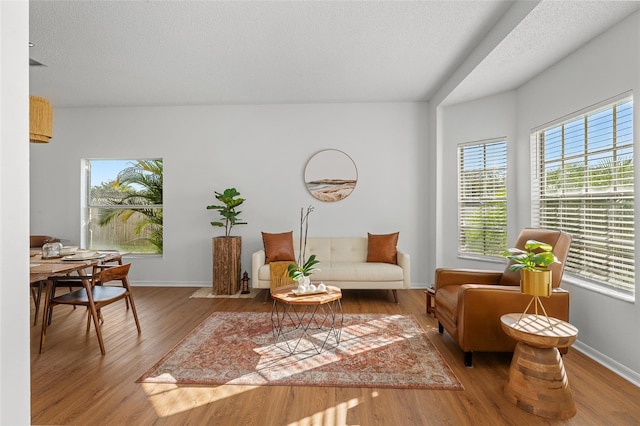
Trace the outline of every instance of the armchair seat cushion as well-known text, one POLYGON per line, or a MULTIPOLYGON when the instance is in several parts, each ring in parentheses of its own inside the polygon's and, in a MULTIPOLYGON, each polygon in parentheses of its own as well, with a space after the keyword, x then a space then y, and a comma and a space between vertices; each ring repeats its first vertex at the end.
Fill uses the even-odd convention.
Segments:
MULTIPOLYGON (((339 281, 348 282, 365 282, 369 281, 378 282, 402 282, 404 278, 403 270, 400 266, 383 263, 349 262, 326 262, 316 265, 320 270, 313 273, 311 277, 313 282, 318 282, 322 281, 331 283, 339 281)), ((259 268, 259 279, 266 280, 270 279, 269 272, 269 265, 264 265, 259 268)))

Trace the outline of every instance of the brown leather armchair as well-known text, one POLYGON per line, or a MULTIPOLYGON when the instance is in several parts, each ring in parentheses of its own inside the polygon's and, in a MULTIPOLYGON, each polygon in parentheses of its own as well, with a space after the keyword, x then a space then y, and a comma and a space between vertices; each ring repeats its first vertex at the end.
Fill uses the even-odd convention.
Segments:
MULTIPOLYGON (((435 311, 440 333, 446 330, 464 351, 464 365, 472 366, 472 352, 512 352, 517 342, 503 332, 499 318, 504 314, 524 312, 532 296, 520 292, 520 272, 509 272, 510 262, 503 272, 463 269, 452 269, 438 268, 435 272, 435 311)), ((526 242, 531 239, 550 244, 553 248, 553 252, 559 262, 551 265, 553 293, 550 297, 541 299, 548 315, 565 321, 569 320, 569 292, 559 288, 571 241, 570 235, 561 231, 528 228, 522 230, 514 246, 523 249, 526 242)))

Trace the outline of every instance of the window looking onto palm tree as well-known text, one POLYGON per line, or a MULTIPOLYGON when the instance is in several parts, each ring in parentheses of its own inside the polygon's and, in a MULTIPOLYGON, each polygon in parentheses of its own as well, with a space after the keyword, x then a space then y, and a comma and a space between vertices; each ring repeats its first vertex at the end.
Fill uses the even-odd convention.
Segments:
POLYGON ((83 216, 82 239, 86 248, 98 250, 118 250, 133 253, 163 253, 163 159, 116 160, 112 159, 84 159, 86 175, 86 195, 83 216))

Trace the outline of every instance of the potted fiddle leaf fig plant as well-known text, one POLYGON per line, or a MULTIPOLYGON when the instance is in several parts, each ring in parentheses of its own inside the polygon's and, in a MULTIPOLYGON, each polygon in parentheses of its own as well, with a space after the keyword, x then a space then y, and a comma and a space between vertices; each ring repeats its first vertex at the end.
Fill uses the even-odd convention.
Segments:
POLYGON ((221 217, 221 221, 212 221, 210 225, 217 227, 225 227, 225 237, 229 237, 233 226, 247 224, 238 217, 242 212, 235 209, 245 201, 245 199, 239 197, 240 193, 234 188, 227 188, 223 193, 215 192, 215 198, 223 204, 219 205, 211 205, 207 206, 208 210, 213 209, 218 210, 221 217))
POLYGON ((502 255, 514 263, 508 268, 512 272, 520 272, 521 276, 521 292, 529 294, 535 294, 547 296, 551 295, 551 284, 552 280, 551 271, 548 266, 558 261, 554 254, 552 253, 553 247, 549 244, 533 240, 528 240, 524 246, 524 250, 517 248, 509 248, 502 255))
POLYGON ((207 210, 217 210, 220 216, 220 220, 211 222, 212 226, 225 228, 225 236, 212 238, 213 261, 213 295, 231 295, 237 293, 240 289, 241 267, 241 236, 231 236, 232 226, 247 224, 238 216, 243 212, 236 210, 245 200, 235 188, 227 188, 222 193, 215 191, 215 198, 222 204, 208 205, 207 210))

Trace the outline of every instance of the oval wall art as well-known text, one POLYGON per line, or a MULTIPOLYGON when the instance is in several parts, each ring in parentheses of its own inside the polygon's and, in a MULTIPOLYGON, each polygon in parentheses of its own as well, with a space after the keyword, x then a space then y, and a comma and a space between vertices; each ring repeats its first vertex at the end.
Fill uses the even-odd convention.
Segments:
POLYGON ((340 201, 350 195, 355 188, 358 174, 356 166, 352 159, 345 153, 341 151, 333 149, 327 149, 318 152, 311 157, 306 165, 304 174, 305 184, 312 196, 321 201, 330 202, 340 201))

